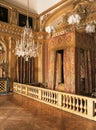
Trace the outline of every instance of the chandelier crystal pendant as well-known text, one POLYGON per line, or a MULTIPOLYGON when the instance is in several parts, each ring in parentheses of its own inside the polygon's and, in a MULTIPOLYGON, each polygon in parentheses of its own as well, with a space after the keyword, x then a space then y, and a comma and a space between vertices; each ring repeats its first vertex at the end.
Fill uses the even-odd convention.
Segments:
POLYGON ((28 15, 29 9, 29 0, 27 0, 28 2, 27 18, 26 25, 24 28, 23 33, 21 33, 21 39, 20 39, 16 41, 15 53, 19 58, 20 56, 25 58, 25 60, 28 60, 28 58, 33 57, 37 57, 38 55, 38 50, 39 46, 37 42, 34 41, 33 33, 31 27, 29 27, 28 15))

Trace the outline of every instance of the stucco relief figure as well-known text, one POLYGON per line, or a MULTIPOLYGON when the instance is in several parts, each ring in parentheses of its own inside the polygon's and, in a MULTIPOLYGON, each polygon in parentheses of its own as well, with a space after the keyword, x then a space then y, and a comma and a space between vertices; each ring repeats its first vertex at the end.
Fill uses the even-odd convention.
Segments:
POLYGON ((0 42, 0 77, 6 77, 6 73, 8 68, 6 67, 8 67, 8 63, 6 61, 6 56, 4 48, 2 44, 0 42))
POLYGON ((16 10, 12 10, 12 19, 11 20, 12 24, 15 24, 16 26, 17 22, 17 11, 16 10))

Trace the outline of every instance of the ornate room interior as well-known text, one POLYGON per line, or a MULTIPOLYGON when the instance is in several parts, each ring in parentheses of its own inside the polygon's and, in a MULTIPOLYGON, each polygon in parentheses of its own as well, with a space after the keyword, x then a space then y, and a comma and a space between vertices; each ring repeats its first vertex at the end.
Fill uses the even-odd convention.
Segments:
POLYGON ((24 2, 8 0, 0 0, 0 95, 6 95, 12 92, 16 101, 20 99, 16 97, 22 96, 33 99, 69 112, 74 113, 80 116, 96 121, 96 65, 96 4, 96 0, 59 0, 51 2, 41 3, 37 2, 37 4, 31 0, 27 0, 24 2), (91 108, 89 111, 88 107, 91 103, 91 108), (45 4, 45 8, 41 6, 45 4))

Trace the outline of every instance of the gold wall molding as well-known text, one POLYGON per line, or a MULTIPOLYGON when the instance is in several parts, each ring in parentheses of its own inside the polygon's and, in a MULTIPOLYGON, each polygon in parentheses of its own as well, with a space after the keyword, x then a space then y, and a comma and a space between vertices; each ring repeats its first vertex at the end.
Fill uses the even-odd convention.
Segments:
MULTIPOLYGON (((7 23, 3 22, 0 21, 0 34, 3 35, 7 36, 5 35, 17 38, 20 38, 22 31, 23 33, 23 28, 22 27, 14 26, 16 25, 11 25, 7 23)), ((33 30, 34 40, 39 42, 42 43, 46 41, 46 37, 48 36, 48 33, 44 32, 34 32, 33 30)))
POLYGON ((0 33, 4 34, 2 35, 7 35, 16 37, 20 36, 21 32, 22 32, 22 28, 17 26, 11 25, 7 23, 3 22, 0 21, 0 33))

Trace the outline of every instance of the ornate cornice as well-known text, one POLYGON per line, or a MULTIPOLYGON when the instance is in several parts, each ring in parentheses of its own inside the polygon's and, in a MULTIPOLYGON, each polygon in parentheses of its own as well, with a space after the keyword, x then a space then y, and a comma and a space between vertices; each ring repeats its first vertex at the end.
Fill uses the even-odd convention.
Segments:
POLYGON ((18 27, 19 26, 12 25, 2 22, 0 22, 0 33, 3 33, 3 35, 7 35, 16 37, 20 36, 21 32, 23 31, 22 28, 18 27))
MULTIPOLYGON (((61 1, 53 6, 42 13, 38 15, 40 16, 44 15, 48 13, 53 12, 53 9, 55 11, 56 10, 61 6, 65 4, 66 0, 62 0, 63 1, 61 1)), ((71 0, 67 0, 68 1, 73 1, 71 0)))
MULTIPOLYGON (((2 5, 10 9, 14 9, 13 8, 17 10, 19 12, 25 13, 26 15, 26 10, 22 9, 22 7, 20 8, 16 6, 14 6, 14 5, 4 1, 5 0, 0 0, 0 5, 2 5)), ((30 12, 29 11, 29 15, 35 17, 39 16, 38 15, 38 14, 30 12)))
MULTIPOLYGON (((16 38, 20 38, 22 31, 23 33, 23 28, 18 26, 9 24, 4 22, 0 22, 0 34, 7 36, 16 38)), ((35 41, 42 43, 45 43, 46 42, 46 38, 48 34, 45 32, 33 32, 33 36, 35 41)))
POLYGON ((65 27, 63 27, 67 25, 68 27, 68 23, 67 21, 68 17, 74 13, 76 13, 81 14, 79 15, 83 18, 82 19, 79 26, 78 25, 77 30, 81 30, 80 31, 84 30, 86 24, 91 22, 95 20, 96 22, 96 2, 94 1, 95 2, 91 2, 88 0, 67 0, 69 1, 65 2, 66 3, 61 5, 63 6, 61 6, 57 9, 52 11, 53 12, 49 11, 51 12, 45 14, 43 18, 44 18, 41 23, 43 31, 45 28, 45 27, 50 25, 51 27, 51 25, 55 27, 53 28, 55 28, 57 33, 60 32, 64 31, 65 27), (62 22, 61 20, 59 24, 60 24, 59 26, 57 21, 57 26, 56 24, 56 20, 59 21, 57 20, 61 18, 62 16, 62 22))

